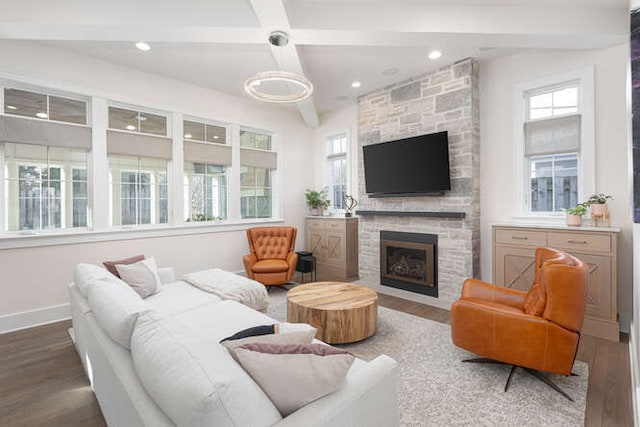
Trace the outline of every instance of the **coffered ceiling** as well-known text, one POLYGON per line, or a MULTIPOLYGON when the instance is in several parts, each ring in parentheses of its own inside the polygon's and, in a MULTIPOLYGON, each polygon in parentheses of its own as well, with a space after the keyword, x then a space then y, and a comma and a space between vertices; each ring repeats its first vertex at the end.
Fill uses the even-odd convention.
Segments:
POLYGON ((312 97, 295 105, 309 127, 318 125, 318 115, 353 103, 359 95, 422 74, 467 57, 485 59, 525 49, 580 49, 605 48, 628 40, 628 0, 213 0, 91 0, 3 0, 0 4, 0 39, 34 40, 119 64, 244 97, 243 81, 259 71, 280 70, 302 73, 312 81, 315 89, 312 97), (268 44, 268 35, 275 30, 285 31, 291 40, 287 46, 275 47, 268 44), (142 52, 133 47, 135 41, 147 41, 152 51, 142 52), (429 61, 427 54, 434 49, 442 51, 442 58, 429 61), (353 80, 362 83, 358 89, 350 87, 353 80))

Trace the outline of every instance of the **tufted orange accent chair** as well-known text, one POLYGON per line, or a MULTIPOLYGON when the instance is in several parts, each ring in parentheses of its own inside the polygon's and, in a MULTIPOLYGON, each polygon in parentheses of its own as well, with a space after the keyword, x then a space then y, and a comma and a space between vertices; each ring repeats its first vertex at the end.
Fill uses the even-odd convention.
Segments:
POLYGON ((288 226, 279 226, 275 227, 257 227, 246 230, 250 252, 242 258, 248 277, 266 285, 281 285, 290 282, 294 274, 298 256, 294 251, 297 228, 288 226))
MULTIPOLYGON (((509 289, 473 279, 467 279, 464 284, 461 298, 451 306, 451 330, 453 343, 457 346, 494 361, 514 365, 505 390, 508 386, 515 367, 521 367, 545 382, 534 370, 569 375, 573 366, 584 318, 586 304, 588 271, 586 264, 569 254, 550 248, 538 248, 536 252, 534 283, 528 292, 509 289)), ((564 392, 546 383, 570 399, 564 392)))

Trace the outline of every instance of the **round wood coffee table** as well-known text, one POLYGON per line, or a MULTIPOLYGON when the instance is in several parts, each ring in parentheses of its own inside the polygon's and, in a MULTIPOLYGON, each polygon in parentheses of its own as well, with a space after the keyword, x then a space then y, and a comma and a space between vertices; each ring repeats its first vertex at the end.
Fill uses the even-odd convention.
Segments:
POLYGON ((308 323, 317 329, 316 338, 331 344, 349 343, 362 340, 374 334, 376 330, 377 316, 377 296, 376 292, 366 287, 350 283, 330 282, 317 282, 298 286, 287 292, 287 305, 288 321, 294 323, 308 323))

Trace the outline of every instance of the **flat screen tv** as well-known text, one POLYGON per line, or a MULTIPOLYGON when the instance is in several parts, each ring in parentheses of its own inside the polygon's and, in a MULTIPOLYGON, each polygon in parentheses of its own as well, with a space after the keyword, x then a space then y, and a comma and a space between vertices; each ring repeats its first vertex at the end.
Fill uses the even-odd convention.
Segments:
POLYGON ((370 197, 426 195, 439 194, 451 189, 448 142, 448 133, 445 131, 381 143, 363 146, 363 159, 366 191, 370 197))

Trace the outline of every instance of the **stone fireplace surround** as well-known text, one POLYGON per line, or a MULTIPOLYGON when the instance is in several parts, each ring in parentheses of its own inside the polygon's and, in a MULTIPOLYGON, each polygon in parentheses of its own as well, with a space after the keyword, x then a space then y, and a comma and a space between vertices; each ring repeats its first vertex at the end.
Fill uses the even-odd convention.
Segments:
POLYGON ((480 273, 480 195, 479 191, 480 167, 478 96, 478 64, 470 58, 432 72, 379 90, 360 97, 358 101, 358 159, 359 229, 359 268, 360 282, 379 292, 448 309, 453 301, 459 298, 463 281, 469 277, 479 277, 480 273), (365 145, 447 130, 449 134, 450 162, 452 189, 441 196, 394 197, 370 198, 366 196, 361 153, 365 145), (438 235, 438 298, 380 285, 380 230, 434 234, 438 235))

